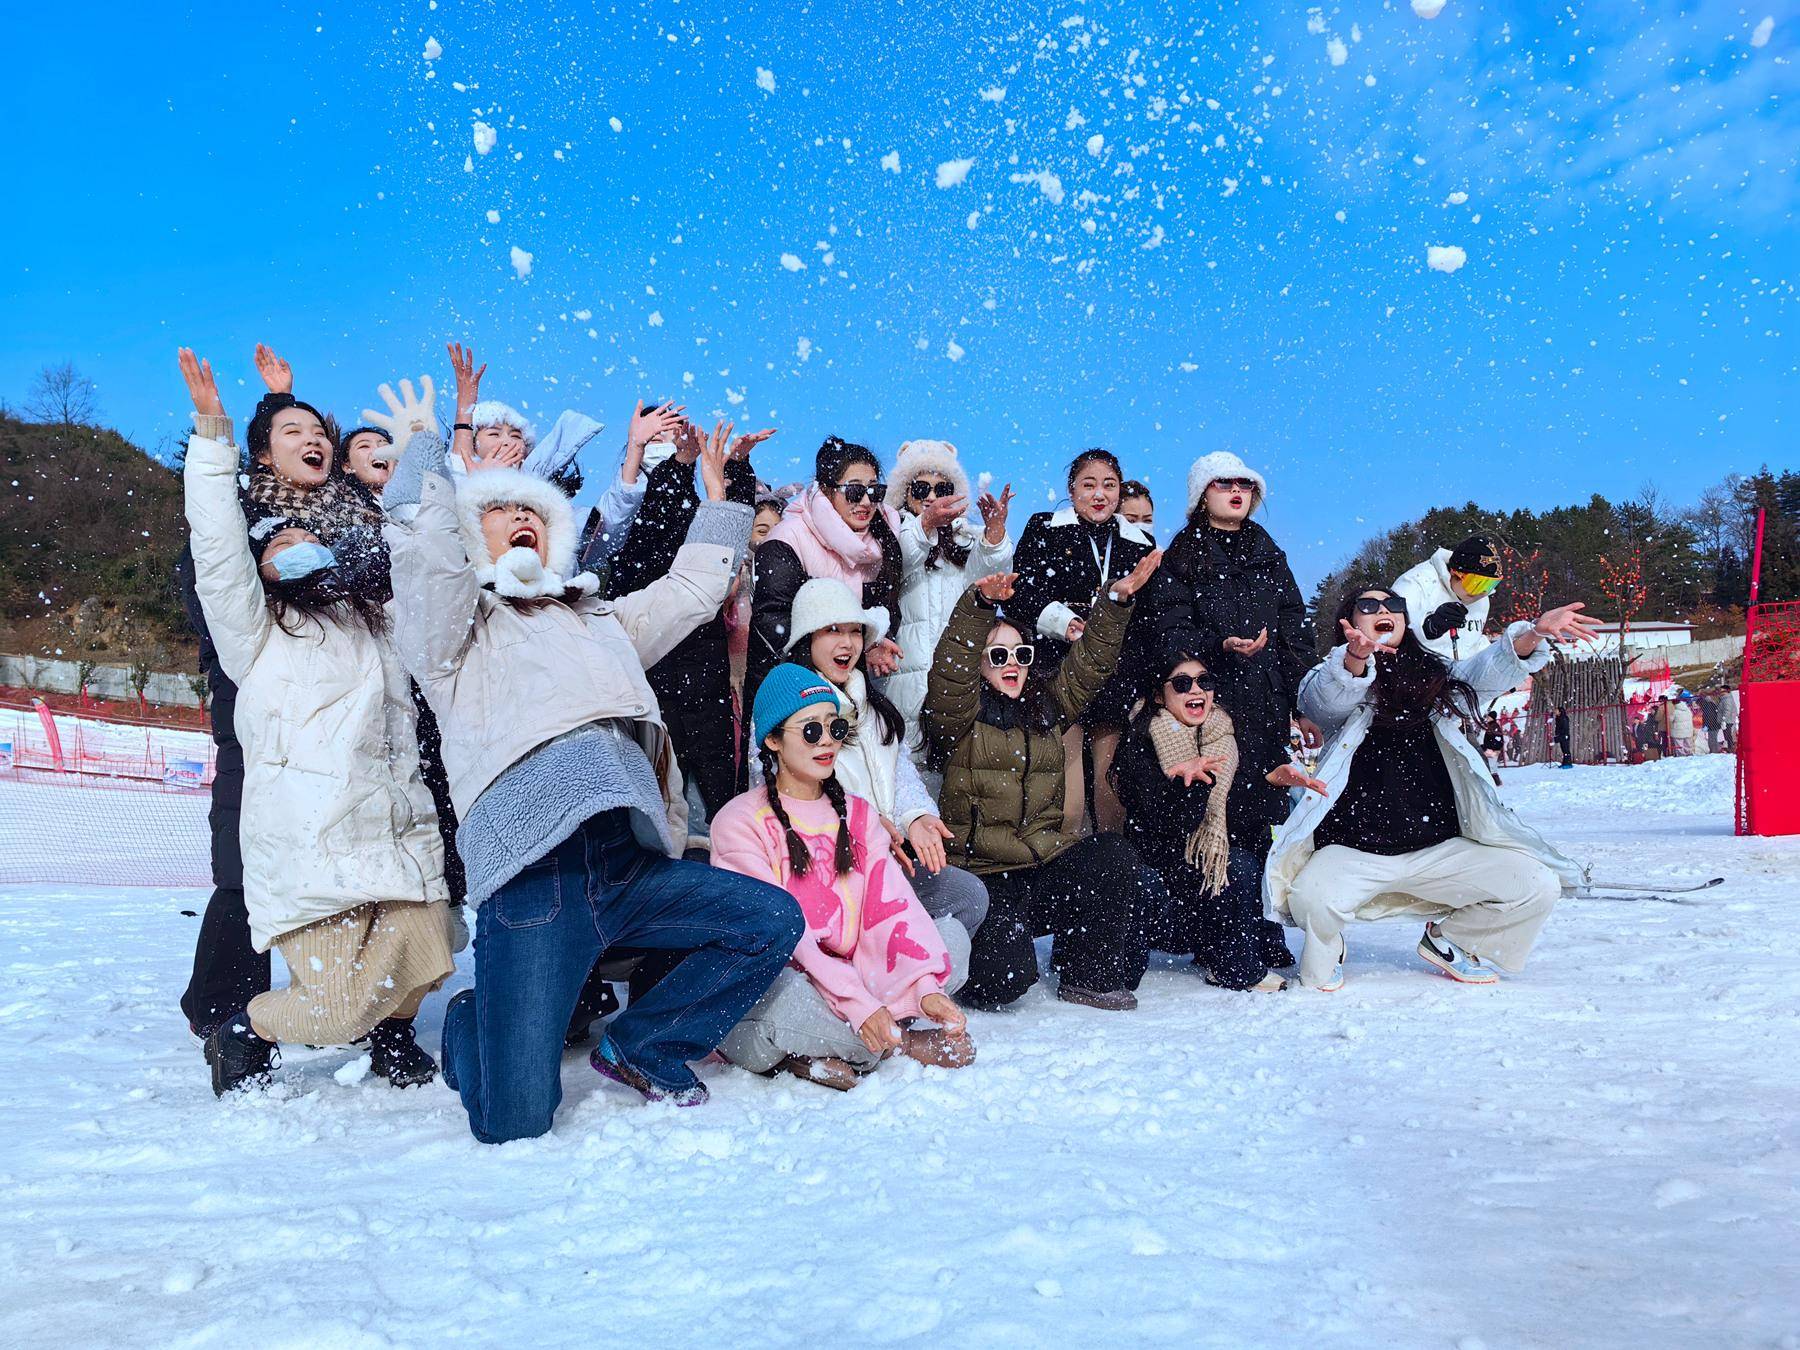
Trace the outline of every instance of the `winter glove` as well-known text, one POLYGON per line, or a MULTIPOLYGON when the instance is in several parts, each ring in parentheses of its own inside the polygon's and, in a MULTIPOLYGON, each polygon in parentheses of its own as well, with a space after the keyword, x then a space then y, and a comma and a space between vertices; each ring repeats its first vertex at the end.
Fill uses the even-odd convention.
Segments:
POLYGON ((1422 626, 1423 637, 1433 641, 1453 629, 1459 629, 1467 624, 1468 612, 1465 606, 1453 600, 1444 603, 1424 619, 1422 626))

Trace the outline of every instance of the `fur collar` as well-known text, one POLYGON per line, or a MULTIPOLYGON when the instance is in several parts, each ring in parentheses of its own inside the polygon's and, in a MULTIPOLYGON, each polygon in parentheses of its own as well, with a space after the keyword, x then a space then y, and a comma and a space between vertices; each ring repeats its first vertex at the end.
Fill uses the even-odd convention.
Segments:
POLYGON ((570 592, 593 594, 598 591, 598 580, 590 573, 576 574, 576 532, 571 504, 561 490, 548 481, 516 469, 493 469, 465 475, 455 486, 458 520, 464 544, 479 583, 508 598, 561 598, 570 592), (484 512, 495 505, 525 505, 543 519, 548 530, 546 565, 532 549, 514 548, 491 561, 480 523, 484 512))
MULTIPOLYGON (((1115 514, 1111 519, 1116 526, 1121 538, 1133 543, 1155 546, 1155 541, 1142 527, 1115 514)), ((1051 527, 1072 526, 1080 522, 1081 518, 1072 506, 1061 508, 1052 514, 1049 523, 1051 527)))

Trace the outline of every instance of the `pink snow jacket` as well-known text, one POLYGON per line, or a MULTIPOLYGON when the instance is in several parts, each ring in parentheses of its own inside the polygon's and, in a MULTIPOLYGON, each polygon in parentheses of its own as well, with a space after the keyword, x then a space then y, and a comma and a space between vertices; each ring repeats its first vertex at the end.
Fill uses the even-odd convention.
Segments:
POLYGON ((808 924, 792 959, 839 1017, 856 1030, 883 1005, 898 1020, 921 1015, 920 1001, 929 994, 944 992, 952 962, 937 929, 889 852, 888 837, 873 806, 860 796, 846 796, 855 867, 845 876, 835 873, 837 815, 827 798, 809 802, 786 796, 781 799, 791 823, 812 851, 812 867, 805 875, 794 875, 785 833, 764 789, 754 789, 731 800, 710 825, 713 864, 781 886, 798 901, 808 924))

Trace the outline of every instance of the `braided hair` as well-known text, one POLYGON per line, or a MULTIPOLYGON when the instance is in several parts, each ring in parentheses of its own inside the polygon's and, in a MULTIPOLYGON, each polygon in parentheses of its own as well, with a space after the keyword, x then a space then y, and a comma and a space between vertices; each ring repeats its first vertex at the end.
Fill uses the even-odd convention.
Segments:
MULTIPOLYGON (((789 854, 790 865, 795 875, 805 875, 811 870, 813 859, 806 842, 793 827, 781 799, 777 784, 780 757, 766 744, 759 748, 759 759, 770 808, 783 827, 789 854)), ((839 823, 836 838, 834 864, 837 875, 847 875, 854 867, 854 854, 847 819, 847 800, 844 790, 835 773, 824 781, 823 789, 836 810, 839 823)))

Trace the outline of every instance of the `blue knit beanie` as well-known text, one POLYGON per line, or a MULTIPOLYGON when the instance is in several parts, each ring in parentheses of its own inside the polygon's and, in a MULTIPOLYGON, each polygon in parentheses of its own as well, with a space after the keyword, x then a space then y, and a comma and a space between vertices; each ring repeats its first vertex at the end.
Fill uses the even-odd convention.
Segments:
POLYGON ((760 748, 768 737, 796 712, 816 704, 829 704, 836 712, 840 707, 836 691, 829 681, 814 671, 793 663, 782 663, 772 669, 758 688, 753 707, 753 726, 756 746, 760 748))

